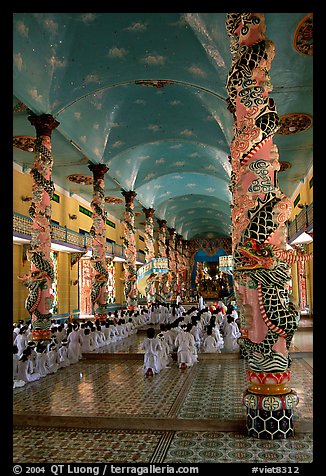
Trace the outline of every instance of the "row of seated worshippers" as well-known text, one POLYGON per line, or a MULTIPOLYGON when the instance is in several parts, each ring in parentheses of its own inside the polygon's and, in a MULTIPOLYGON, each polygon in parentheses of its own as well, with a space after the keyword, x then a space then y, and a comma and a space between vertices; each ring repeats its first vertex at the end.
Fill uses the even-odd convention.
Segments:
POLYGON ((154 326, 149 327, 147 331, 147 337, 143 340, 142 348, 144 351, 144 372, 146 376, 157 374, 164 368, 170 368, 172 360, 172 353, 177 352, 177 360, 179 368, 183 368, 192 367, 198 360, 198 352, 205 352, 209 353, 216 352, 220 353, 223 348, 228 352, 235 352, 239 351, 239 345, 237 341, 241 334, 237 325, 230 314, 223 314, 218 308, 215 312, 216 316, 206 308, 200 310, 192 308, 170 323, 160 323, 160 332, 156 334, 154 326), (221 312, 220 319, 217 320, 217 314, 221 312))
POLYGON ((142 314, 138 312, 122 312, 110 313, 106 319, 101 321, 97 318, 94 323, 90 320, 84 323, 77 322, 61 324, 51 323, 51 332, 50 341, 39 341, 35 343, 32 339, 31 324, 27 325, 20 323, 14 326, 13 333, 13 388, 23 387, 26 383, 35 381, 81 360, 83 352, 91 352, 102 346, 115 342, 136 333, 138 329, 146 323, 147 315, 145 309, 142 314), (128 315, 128 322, 123 318, 128 315))

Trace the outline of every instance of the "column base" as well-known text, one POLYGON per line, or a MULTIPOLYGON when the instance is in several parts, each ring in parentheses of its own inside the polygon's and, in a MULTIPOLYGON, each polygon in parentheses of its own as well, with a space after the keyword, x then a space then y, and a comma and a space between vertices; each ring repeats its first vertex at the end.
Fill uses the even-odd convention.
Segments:
POLYGON ((294 436, 294 427, 293 422, 294 408, 298 403, 297 393, 292 390, 288 393, 284 395, 259 395, 251 393, 247 390, 244 395, 244 403, 247 409, 246 427, 248 432, 248 435, 259 439, 285 439, 294 436))

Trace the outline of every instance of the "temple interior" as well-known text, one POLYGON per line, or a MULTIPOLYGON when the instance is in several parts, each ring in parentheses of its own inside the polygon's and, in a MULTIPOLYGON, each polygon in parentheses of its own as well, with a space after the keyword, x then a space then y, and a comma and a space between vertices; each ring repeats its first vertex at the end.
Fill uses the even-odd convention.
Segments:
POLYGON ((14 374, 12 405, 12 462, 16 464, 65 463, 166 464, 193 465, 201 463, 296 464, 314 463, 313 424, 313 238, 313 13, 118 13, 13 13, 13 313, 14 346, 27 335, 25 347, 18 347, 18 364, 32 359, 25 350, 29 345, 62 346, 53 336, 53 327, 77 328, 130 318, 136 331, 79 354, 77 360, 46 375, 24 382, 14 374), (162 330, 159 325, 179 319, 178 334, 187 334, 186 325, 192 315, 199 320, 207 313, 200 339, 187 351, 193 360, 185 364, 180 341, 170 352, 169 363, 153 374, 145 373, 147 328, 154 327, 155 340, 162 330), (220 328, 224 344, 219 351, 205 351, 204 342, 220 312, 224 320, 220 328), (228 330, 238 328, 231 349, 226 346, 228 330), (163 318, 164 307, 169 308, 169 317, 163 318), (142 312, 147 318, 135 323, 142 312))

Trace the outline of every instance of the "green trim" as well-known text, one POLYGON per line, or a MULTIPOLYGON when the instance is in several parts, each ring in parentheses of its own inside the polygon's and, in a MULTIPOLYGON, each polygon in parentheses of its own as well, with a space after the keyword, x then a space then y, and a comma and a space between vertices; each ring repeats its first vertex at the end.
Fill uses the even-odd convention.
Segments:
POLYGON ((116 227, 115 223, 107 219, 106 220, 106 224, 112 227, 112 228, 116 228, 116 227))
POLYGON ((91 211, 87 209, 81 205, 79 205, 79 211, 84 214, 90 217, 94 216, 93 215, 92 211, 91 211))
POLYGON ((295 199, 293 203, 294 209, 296 206, 300 201, 300 192, 295 199))
POLYGON ((54 193, 53 194, 51 199, 56 202, 59 203, 60 203, 60 199, 59 195, 58 195, 54 193))

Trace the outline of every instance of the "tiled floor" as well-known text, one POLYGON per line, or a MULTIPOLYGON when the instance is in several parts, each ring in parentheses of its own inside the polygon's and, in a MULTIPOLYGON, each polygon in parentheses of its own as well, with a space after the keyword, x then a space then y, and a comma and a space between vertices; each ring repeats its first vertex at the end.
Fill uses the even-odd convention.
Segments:
POLYGON ((293 356, 291 386, 299 395, 299 403, 295 410, 294 422, 295 436, 286 440, 260 440, 247 436, 245 426, 245 409, 242 403, 242 396, 247 384, 245 375, 246 361, 237 354, 216 354, 212 360, 199 353, 199 362, 192 368, 182 372, 175 362, 152 378, 146 378, 143 373, 143 357, 140 345, 145 335, 141 332, 114 345, 105 346, 96 354, 85 356, 80 362, 38 381, 14 390, 13 403, 14 423, 13 446, 13 459, 15 463, 39 462, 56 463, 100 462, 123 463, 241 463, 310 463, 313 459, 312 422, 313 418, 312 357, 312 327, 303 324, 295 335, 292 351, 293 356))

